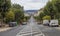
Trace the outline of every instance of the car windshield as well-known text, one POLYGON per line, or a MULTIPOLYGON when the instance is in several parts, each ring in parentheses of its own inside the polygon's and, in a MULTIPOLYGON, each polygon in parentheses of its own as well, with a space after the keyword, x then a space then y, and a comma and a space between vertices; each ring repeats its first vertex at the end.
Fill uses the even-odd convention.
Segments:
POLYGON ((0 36, 60 36, 60 0, 0 0, 0 36))

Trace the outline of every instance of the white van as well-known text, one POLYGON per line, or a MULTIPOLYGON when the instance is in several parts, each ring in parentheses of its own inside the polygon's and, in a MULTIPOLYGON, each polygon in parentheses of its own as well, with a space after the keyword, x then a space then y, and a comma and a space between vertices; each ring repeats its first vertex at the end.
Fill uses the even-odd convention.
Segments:
POLYGON ((51 20, 49 26, 59 26, 58 21, 59 20, 51 20))
POLYGON ((43 20, 43 25, 49 26, 49 20, 43 20))

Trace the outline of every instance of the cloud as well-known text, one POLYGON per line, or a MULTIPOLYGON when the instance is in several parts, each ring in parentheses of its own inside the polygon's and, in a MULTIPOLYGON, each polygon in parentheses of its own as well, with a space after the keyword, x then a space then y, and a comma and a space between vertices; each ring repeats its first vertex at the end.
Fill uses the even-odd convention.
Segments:
POLYGON ((39 9, 43 7, 44 7, 44 3, 27 3, 27 5, 26 3, 24 7, 26 7, 24 9, 28 10, 29 9, 33 10, 33 9, 37 10, 35 9, 39 9))
POLYGON ((46 0, 32 0, 32 2, 37 2, 44 3, 48 1, 46 0))
POLYGON ((11 0, 12 3, 16 3, 21 5, 24 6, 24 10, 28 10, 35 9, 39 9, 43 7, 44 7, 48 0, 11 0))

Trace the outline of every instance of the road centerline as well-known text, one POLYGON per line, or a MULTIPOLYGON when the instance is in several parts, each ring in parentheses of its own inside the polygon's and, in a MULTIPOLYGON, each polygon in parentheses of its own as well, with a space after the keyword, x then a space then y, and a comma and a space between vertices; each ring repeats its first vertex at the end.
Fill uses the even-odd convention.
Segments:
POLYGON ((29 23, 26 24, 29 24, 25 27, 23 27, 25 28, 21 30, 17 35, 18 36, 45 36, 40 30, 37 26, 36 24, 38 23, 34 22, 35 21, 33 17, 31 17, 29 23))

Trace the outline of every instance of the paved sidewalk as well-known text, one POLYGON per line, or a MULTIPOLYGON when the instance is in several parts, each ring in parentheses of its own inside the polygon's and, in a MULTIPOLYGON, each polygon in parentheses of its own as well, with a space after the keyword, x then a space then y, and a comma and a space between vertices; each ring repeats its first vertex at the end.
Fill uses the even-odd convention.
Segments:
POLYGON ((11 27, 7 27, 3 28, 0 28, 0 32, 2 32, 12 29, 11 27))

